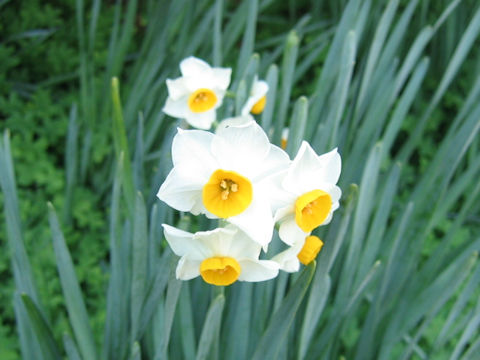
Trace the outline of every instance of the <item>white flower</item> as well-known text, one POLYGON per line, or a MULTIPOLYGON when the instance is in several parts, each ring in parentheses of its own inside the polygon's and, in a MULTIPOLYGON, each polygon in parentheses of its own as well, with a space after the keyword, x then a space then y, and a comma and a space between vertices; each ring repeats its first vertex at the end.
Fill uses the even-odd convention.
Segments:
POLYGON ((216 134, 198 130, 179 130, 173 141, 172 148, 173 168, 160 188, 157 196, 170 206, 180 211, 188 211, 196 215, 202 213, 211 218, 224 218, 237 226, 256 242, 265 247, 271 240, 274 223, 272 213, 275 209, 281 181, 279 174, 287 168, 290 161, 287 154, 279 148, 269 143, 267 136, 256 122, 251 121, 239 126, 226 126, 216 134))
POLYGON ((288 272, 294 272, 299 271, 300 263, 307 265, 316 258, 323 246, 323 242, 316 236, 309 235, 302 240, 295 242, 292 246, 273 257, 272 260, 278 263, 281 270, 288 272))
POLYGON ((280 222, 279 235, 282 241, 289 245, 302 241, 312 230, 321 225, 328 224, 331 220, 333 212, 339 207, 339 201, 341 194, 340 188, 336 186, 341 170, 341 158, 336 149, 320 156, 315 153, 308 143, 304 140, 282 183, 284 194, 284 205, 275 212, 275 220, 280 222))
POLYGON ((245 104, 242 108, 241 113, 243 115, 247 115, 250 113, 255 114, 259 114, 263 111, 266 104, 266 94, 268 90, 268 85, 265 81, 259 80, 255 77, 251 90, 250 95, 245 104))
POLYGON ((288 142, 289 132, 289 128, 283 128, 281 136, 281 148, 285 150, 286 150, 288 142))
POLYGON ((204 61, 194 57, 188 57, 180 62, 180 69, 182 76, 173 80, 169 79, 166 80, 169 95, 164 106, 163 111, 170 116, 185 119, 188 123, 194 127, 202 129, 210 129, 212 123, 216 118, 216 109, 222 104, 223 98, 230 82, 231 73, 231 69, 227 68, 212 68, 204 61))
POLYGON ((163 224, 165 236, 173 252, 181 258, 177 266, 176 273, 177 279, 188 280, 201 275, 204 281, 211 284, 220 286, 229 285, 238 280, 253 282, 268 280, 278 276, 278 263, 268 260, 259 260, 261 247, 246 236, 242 231, 231 225, 224 228, 218 228, 212 231, 198 232, 194 234, 180 230, 168 225, 163 224))

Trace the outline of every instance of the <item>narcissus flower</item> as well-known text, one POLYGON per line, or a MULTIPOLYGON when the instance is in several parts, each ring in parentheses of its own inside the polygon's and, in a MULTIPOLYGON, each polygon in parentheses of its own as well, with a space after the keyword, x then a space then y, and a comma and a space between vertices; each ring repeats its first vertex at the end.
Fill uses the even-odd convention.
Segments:
POLYGON ((323 242, 316 236, 308 235, 304 239, 293 244, 292 246, 273 257, 272 260, 278 263, 281 270, 288 272, 294 272, 299 271, 300 263, 307 265, 314 260, 315 260, 318 254, 321 250, 323 246, 323 242))
POLYGON ((204 281, 210 284, 221 286, 229 285, 238 280, 253 282, 268 280, 277 276, 278 272, 278 263, 268 260, 258 260, 261 249, 260 245, 254 242, 241 231, 232 225, 210 231, 198 232, 194 234, 180 230, 168 225, 164 224, 164 233, 167 240, 174 253, 181 257, 176 270, 176 278, 183 280, 190 280, 200 275, 204 281))
POLYGON ((285 150, 286 150, 288 142, 289 130, 289 128, 285 128, 282 130, 281 141, 281 148, 285 150))
POLYGON ((244 115, 251 113, 256 115, 262 113, 266 105, 266 94, 268 91, 268 85, 265 81, 259 80, 255 78, 253 83, 249 97, 245 104, 242 108, 241 114, 244 115))
POLYGON ((237 226, 256 242, 263 246, 267 246, 271 239, 274 224, 272 215, 279 192, 281 179, 280 174, 288 167, 290 160, 284 151, 270 143, 265 133, 256 122, 250 121, 238 126, 225 126, 215 134, 197 130, 179 130, 173 141, 172 148, 173 168, 160 188, 157 196, 170 206, 180 211, 187 211, 197 215, 202 213, 211 218, 223 218, 237 226))
POLYGON ((304 140, 282 183, 282 187, 285 192, 284 198, 285 204, 275 212, 275 220, 280 222, 279 237, 290 246, 302 240, 315 228, 329 223, 333 213, 339 206, 341 191, 339 187, 335 185, 339 178, 341 170, 341 159, 336 149, 319 157, 306 141, 304 140))
POLYGON ((169 79, 166 80, 169 95, 163 110, 166 114, 178 118, 184 118, 191 126, 201 129, 210 129, 211 125, 216 118, 216 110, 222 103, 226 90, 230 83, 231 73, 231 69, 227 68, 212 68, 204 61, 194 57, 189 57, 180 62, 180 69, 182 76, 173 80, 169 79))

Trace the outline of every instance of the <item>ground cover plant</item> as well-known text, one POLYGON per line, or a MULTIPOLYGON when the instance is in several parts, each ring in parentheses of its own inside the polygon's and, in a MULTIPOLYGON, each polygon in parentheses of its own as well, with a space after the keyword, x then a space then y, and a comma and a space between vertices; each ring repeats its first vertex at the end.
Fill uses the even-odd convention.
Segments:
MULTIPOLYGON (((152 1, 78 2, 0 2, 1 38, 0 112, 3 135, 0 145, 0 181, 4 215, 1 227, 0 358, 162 359, 166 358, 369 359, 473 359, 480 350, 479 250, 479 180, 480 75, 479 56, 480 9, 476 1, 315 1, 285 2, 252 0, 236 3, 220 1, 152 1), (305 139, 319 155, 337 147, 343 163, 338 185, 343 194, 330 224, 312 231, 325 243, 316 261, 293 274, 281 272, 275 279, 259 283, 237 282, 224 288, 206 284, 201 277, 187 282, 174 278, 178 259, 168 247, 161 224, 168 224, 192 233, 214 229, 217 221, 172 210, 155 196, 172 168, 172 139, 184 122, 162 112, 168 93, 165 81, 180 76, 179 63, 188 56, 200 57, 215 67, 232 67, 232 78, 217 120, 240 115, 257 76, 268 84, 264 111, 254 116, 273 144, 281 145, 285 127, 289 129, 286 150, 292 160, 305 139)), ((273 253, 282 250, 277 227, 272 240, 273 253)))

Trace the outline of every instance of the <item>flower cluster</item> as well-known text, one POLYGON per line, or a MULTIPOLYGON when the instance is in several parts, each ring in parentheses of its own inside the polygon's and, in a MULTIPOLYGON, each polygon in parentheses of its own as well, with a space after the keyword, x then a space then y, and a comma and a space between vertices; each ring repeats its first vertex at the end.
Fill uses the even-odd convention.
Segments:
POLYGON ((322 240, 310 234, 316 227, 330 223, 333 212, 338 208, 341 191, 336 185, 341 172, 341 159, 336 149, 319 157, 305 140, 292 161, 285 151, 269 142, 267 135, 248 113, 260 114, 266 103, 267 83, 254 79, 250 97, 242 109, 242 116, 221 121, 214 134, 208 131, 216 117, 216 110, 222 102, 230 81, 231 69, 213 68, 201 60, 191 57, 182 61, 180 65, 182 77, 167 81, 169 95, 163 110, 169 115, 184 118, 190 125, 204 130, 187 130, 179 129, 173 140, 172 147, 173 168, 159 189, 157 196, 170 206, 180 211, 197 215, 202 214, 212 219, 221 219, 224 226, 210 231, 202 231, 192 234, 164 224, 164 234, 174 253, 181 257, 176 270, 177 278, 187 280, 200 276, 208 283, 216 285, 229 285, 236 281, 262 281, 276 277, 279 270, 290 272, 299 271, 300 263, 307 264, 314 260, 323 245, 322 240), (260 259, 262 250, 266 253, 271 242, 275 224, 278 224, 279 236, 287 248, 269 259, 260 259))

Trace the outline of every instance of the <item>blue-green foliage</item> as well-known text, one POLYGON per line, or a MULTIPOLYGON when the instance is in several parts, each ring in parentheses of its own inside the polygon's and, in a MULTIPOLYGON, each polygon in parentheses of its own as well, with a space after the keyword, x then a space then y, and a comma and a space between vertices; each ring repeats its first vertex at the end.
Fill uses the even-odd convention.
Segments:
MULTIPOLYGON (((51 237, 46 216, 46 202, 50 201, 61 208, 65 201, 65 167, 64 152, 70 105, 77 100, 76 74, 79 66, 76 31, 73 23, 75 3, 26 1, 21 3, 11 2, 3 5, 0 12, 0 69, 0 129, 9 129, 19 198, 20 209, 24 230, 24 238, 41 299, 52 325, 57 340, 61 340, 62 333, 68 328, 64 303, 51 245, 51 237)), ((84 291, 89 309, 93 310, 92 324, 98 337, 103 330, 105 282, 107 278, 103 264, 107 261, 107 222, 101 199, 86 183, 74 189, 70 225, 64 228, 77 269, 77 275, 84 291)), ((2 284, 0 291, 0 330, 1 334, 0 358, 9 359, 18 357, 18 335, 13 325, 15 320, 12 304, 14 285, 12 279, 10 256, 7 244, 3 211, 0 215, 0 277, 2 284)), ((110 21, 107 14, 102 25, 107 28, 110 21)), ((106 153, 101 148, 97 153, 106 153)))

